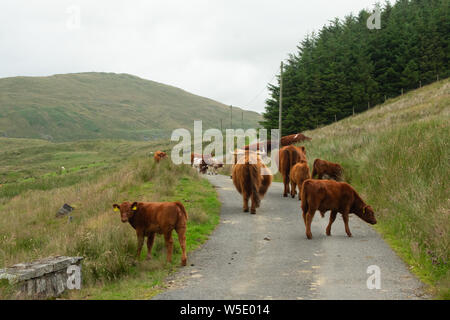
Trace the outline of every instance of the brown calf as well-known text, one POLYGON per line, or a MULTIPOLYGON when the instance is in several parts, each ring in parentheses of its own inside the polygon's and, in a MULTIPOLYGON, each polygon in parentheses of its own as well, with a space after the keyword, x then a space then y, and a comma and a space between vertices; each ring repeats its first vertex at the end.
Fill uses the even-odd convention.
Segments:
POLYGON ((147 259, 151 259, 151 252, 156 232, 164 235, 165 242, 167 253, 167 261, 171 263, 173 247, 172 230, 176 231, 178 235, 179 241, 182 251, 181 265, 185 266, 187 261, 186 250, 186 232, 188 216, 186 211, 182 203, 178 202, 125 202, 120 205, 114 203, 113 207, 115 211, 120 210, 121 220, 124 223, 129 222, 136 232, 138 242, 137 257, 141 257, 140 256, 145 236, 147 239, 147 259))
POLYGON ((237 159, 237 163, 233 165, 232 172, 232 176, 233 182, 237 190, 243 197, 243 212, 249 212, 248 202, 251 198, 251 213, 255 214, 257 209, 260 205, 261 198, 265 195, 272 181, 272 176, 268 168, 264 164, 257 153, 249 151, 244 151, 237 159))
MULTIPOLYGON (((289 184, 290 182, 290 170, 296 163, 301 162, 307 162, 306 155, 306 151, 304 146, 298 147, 290 145, 280 149, 279 154, 279 170, 282 175, 284 185, 284 189, 283 196, 287 197, 290 192, 289 184)), ((294 189, 294 197, 296 191, 294 189)))
POLYGON ((311 178, 309 167, 307 163, 308 162, 300 162, 295 164, 292 168, 290 172, 291 194, 292 198, 294 198, 296 193, 296 188, 298 185, 299 193, 299 200, 301 200, 301 188, 304 181, 311 178))
POLYGON ((303 213, 302 214, 306 229, 306 235, 308 239, 312 239, 311 224, 315 213, 318 209, 323 217, 326 211, 331 210, 329 223, 326 229, 326 235, 331 236, 331 224, 335 221, 337 213, 341 213, 344 221, 346 234, 350 237, 352 236, 348 224, 349 218, 349 214, 353 213, 363 220, 371 224, 376 224, 376 220, 373 209, 363 201, 356 191, 348 183, 342 182, 338 182, 331 180, 318 180, 308 179, 303 184, 301 192, 301 197, 302 201, 301 205, 303 213))
POLYGON ((317 174, 318 178, 319 179, 323 179, 322 178, 325 174, 329 176, 329 177, 338 181, 342 181, 342 177, 343 169, 341 165, 336 163, 334 163, 324 160, 319 159, 315 159, 313 166, 312 177, 313 179, 317 174))
POLYGON ((161 160, 167 158, 167 154, 165 152, 161 151, 156 151, 154 155, 154 158, 155 162, 159 163, 161 160))

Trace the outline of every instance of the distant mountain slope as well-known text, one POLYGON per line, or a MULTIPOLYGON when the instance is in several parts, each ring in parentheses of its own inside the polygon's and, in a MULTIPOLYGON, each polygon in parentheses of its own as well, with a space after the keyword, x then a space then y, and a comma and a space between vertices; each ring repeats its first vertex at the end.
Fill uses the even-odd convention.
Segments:
MULTIPOLYGON (((0 136, 20 138, 40 138, 58 141, 71 141, 81 139, 111 138, 135 140, 143 140, 161 138, 169 138, 172 130, 180 127, 192 129, 194 120, 203 120, 203 128, 220 128, 220 119, 223 119, 224 128, 230 125, 230 107, 213 100, 194 95, 177 88, 126 74, 102 73, 79 73, 39 77, 17 77, 0 79, 0 136)), ((244 111, 244 127, 259 127, 260 116, 257 112, 244 111)), ((235 128, 241 126, 242 110, 233 106, 233 122, 235 128)))

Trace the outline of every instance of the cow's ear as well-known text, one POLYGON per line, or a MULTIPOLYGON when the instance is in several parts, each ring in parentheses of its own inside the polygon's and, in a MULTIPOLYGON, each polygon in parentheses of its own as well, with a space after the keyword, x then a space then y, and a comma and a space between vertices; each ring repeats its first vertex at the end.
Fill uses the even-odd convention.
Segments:
POLYGON ((120 210, 120 206, 117 204, 113 204, 113 210, 117 212, 118 211, 120 210))
POLYGON ((138 207, 138 203, 136 202, 134 202, 131 206, 132 211, 135 212, 137 211, 138 207))

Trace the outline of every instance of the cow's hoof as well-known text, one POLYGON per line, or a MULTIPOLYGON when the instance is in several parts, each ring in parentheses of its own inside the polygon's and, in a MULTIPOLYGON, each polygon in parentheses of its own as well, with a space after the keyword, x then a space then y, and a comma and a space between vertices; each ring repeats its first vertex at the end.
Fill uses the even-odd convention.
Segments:
POLYGON ((287 194, 283 194, 283 197, 288 197, 287 194))
POLYGON ((181 263, 181 266, 186 266, 187 264, 187 263, 186 259, 183 259, 181 263))
POLYGON ((249 212, 249 211, 248 207, 246 210, 244 207, 243 212, 249 212))
POLYGON ((152 256, 147 256, 146 258, 147 262, 148 260, 152 260, 152 256))
POLYGON ((329 231, 327 231, 326 234, 327 236, 331 236, 331 232, 329 231))
POLYGON ((349 236, 347 237, 352 237, 352 234, 350 233, 346 234, 349 236))
POLYGON ((256 214, 256 211, 251 211, 251 214, 256 214))
POLYGON ((312 239, 312 234, 306 234, 307 238, 308 239, 312 239))

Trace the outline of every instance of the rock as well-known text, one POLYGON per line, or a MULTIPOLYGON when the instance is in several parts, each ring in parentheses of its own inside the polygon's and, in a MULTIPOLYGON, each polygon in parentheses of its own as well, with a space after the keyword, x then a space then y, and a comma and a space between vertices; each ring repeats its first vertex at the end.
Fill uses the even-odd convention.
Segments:
POLYGON ((74 208, 67 204, 64 204, 58 211, 56 214, 56 217, 61 217, 70 214, 74 209, 74 208))
MULTIPOLYGON (((32 298, 45 298, 58 296, 68 288, 69 277, 68 268, 72 266, 77 266, 81 272, 81 262, 84 257, 75 257, 57 256, 38 260, 30 263, 20 263, 4 269, 0 269, 0 279, 7 279, 10 285, 15 289, 17 298, 24 296, 28 296, 32 298)), ((81 284, 81 274, 79 274, 79 279, 81 284)))

